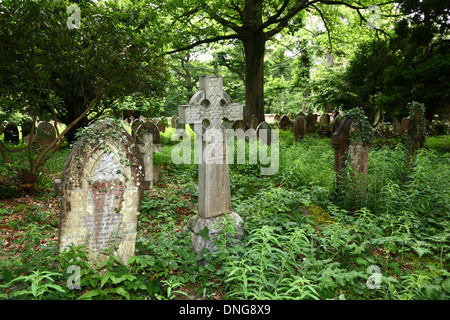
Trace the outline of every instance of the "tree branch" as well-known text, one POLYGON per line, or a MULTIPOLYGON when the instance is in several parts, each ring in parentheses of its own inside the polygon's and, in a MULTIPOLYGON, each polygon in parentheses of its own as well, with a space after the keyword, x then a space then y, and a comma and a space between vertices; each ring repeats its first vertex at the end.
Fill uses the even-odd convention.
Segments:
MULTIPOLYGON (((90 102, 89 106, 84 110, 82 114, 64 129, 44 150, 39 153, 35 161, 34 162, 34 169, 33 167, 32 172, 33 174, 42 162, 43 164, 42 160, 47 153, 53 148, 52 153, 54 153, 59 145, 61 145, 62 141, 62 138, 66 132, 67 132, 77 123, 83 118, 87 115, 87 114, 92 108, 98 100, 100 98, 100 94, 97 94, 94 99, 90 102)), ((48 158, 47 156, 46 159, 48 158)))
MULTIPOLYGON (((320 0, 315 0, 309 3, 305 0, 300 0, 296 6, 289 9, 287 13, 282 18, 274 19, 268 23, 270 21, 267 21, 261 25, 260 30, 262 30, 270 25, 274 24, 278 24, 275 28, 265 33, 266 39, 268 39, 279 32, 286 27, 290 19, 298 13, 299 11, 316 2, 320 0)), ((282 12, 278 15, 278 17, 280 16, 282 12)), ((282 9, 281 7, 279 11, 282 9)))
POLYGON ((317 6, 313 5, 312 6, 319 14, 322 19, 323 22, 326 29, 330 46, 330 50, 331 52, 333 47, 332 44, 331 35, 330 30, 327 23, 325 18, 322 12, 317 6))
POLYGON ((270 25, 271 24, 275 23, 275 22, 280 16, 283 13, 290 1, 291 0, 284 0, 283 4, 282 5, 273 16, 269 17, 266 22, 262 24, 261 28, 263 29, 270 25))
POLYGON ((218 36, 213 38, 205 39, 197 41, 187 46, 183 47, 173 50, 165 52, 164 54, 171 54, 189 50, 199 45, 209 43, 215 42, 221 40, 238 39, 240 35, 236 34, 232 34, 230 35, 218 36))

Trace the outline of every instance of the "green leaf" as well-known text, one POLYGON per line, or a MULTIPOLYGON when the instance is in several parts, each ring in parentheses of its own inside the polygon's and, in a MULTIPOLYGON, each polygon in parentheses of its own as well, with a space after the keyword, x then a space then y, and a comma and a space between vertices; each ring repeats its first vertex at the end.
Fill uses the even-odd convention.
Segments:
POLYGON ((201 230, 200 229, 199 233, 204 239, 209 240, 210 240, 209 234, 209 230, 206 226, 201 230))
POLYGON ((6 282, 10 282, 13 278, 13 275, 11 271, 10 271, 5 267, 3 267, 2 271, 3 277, 6 282))
POLYGON ((450 293, 450 278, 446 278, 441 284, 442 288, 448 293, 450 293))
POLYGON ((89 291, 88 291, 78 298, 78 300, 86 300, 90 299, 95 296, 100 295, 102 291, 101 289, 97 289, 89 291))
POLYGON ((123 296, 127 299, 130 299, 130 295, 123 287, 119 287, 112 290, 115 293, 119 294, 123 296))
POLYGON ((101 283, 100 287, 102 288, 107 281, 111 278, 112 274, 109 270, 108 272, 107 272, 103 275, 101 279, 101 283))

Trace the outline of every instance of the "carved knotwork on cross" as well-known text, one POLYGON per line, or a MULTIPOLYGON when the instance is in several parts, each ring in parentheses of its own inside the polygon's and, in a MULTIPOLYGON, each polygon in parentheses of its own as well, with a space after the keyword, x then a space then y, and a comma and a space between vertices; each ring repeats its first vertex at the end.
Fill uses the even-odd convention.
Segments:
POLYGON ((204 120, 208 120, 210 124, 205 127, 205 135, 202 137, 206 143, 206 159, 202 159, 207 162, 215 162, 220 163, 225 155, 225 147, 224 129, 221 124, 223 119, 227 119, 230 121, 243 120, 242 104, 238 103, 232 103, 230 97, 223 91, 222 76, 202 76, 199 80, 199 90, 191 99, 189 105, 185 105, 179 106, 179 119, 180 123, 189 124, 202 124, 204 120))
POLYGON ((196 133, 201 142, 204 157, 199 164, 199 190, 198 213, 201 218, 209 218, 221 215, 227 213, 231 213, 231 205, 228 166, 226 162, 226 148, 225 129, 222 125, 222 120, 227 119, 231 121, 239 120, 243 119, 242 105, 239 103, 232 103, 231 98, 223 91, 222 76, 202 76, 199 80, 199 90, 190 100, 188 105, 183 105, 178 107, 179 115, 179 122, 186 124, 202 125, 206 119, 210 124, 203 126, 201 131, 196 133))

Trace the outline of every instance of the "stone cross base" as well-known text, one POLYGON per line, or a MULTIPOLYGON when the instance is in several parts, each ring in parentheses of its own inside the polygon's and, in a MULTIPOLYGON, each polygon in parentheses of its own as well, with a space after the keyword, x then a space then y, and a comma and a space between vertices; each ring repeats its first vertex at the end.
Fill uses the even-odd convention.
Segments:
POLYGON ((211 218, 203 218, 198 215, 195 216, 188 221, 187 227, 190 232, 192 242, 194 246, 194 252, 197 253, 204 249, 208 249, 212 252, 217 251, 217 246, 212 243, 217 241, 217 237, 222 233, 222 228, 216 228, 227 215, 232 219, 235 224, 237 232, 233 238, 238 242, 243 235, 243 230, 242 226, 243 220, 237 213, 233 212, 229 214, 225 214, 211 218), (209 231, 208 235, 210 239, 207 239, 199 233, 207 227, 209 231))

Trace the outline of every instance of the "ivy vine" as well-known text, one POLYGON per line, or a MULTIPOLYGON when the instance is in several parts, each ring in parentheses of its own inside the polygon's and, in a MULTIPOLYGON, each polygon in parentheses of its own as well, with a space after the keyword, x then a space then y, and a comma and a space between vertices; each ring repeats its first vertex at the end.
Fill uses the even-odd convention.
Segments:
POLYGON ((358 129, 350 131, 350 140, 357 142, 361 142, 364 144, 371 144, 374 138, 373 129, 368 119, 368 118, 360 108, 354 108, 345 112, 344 116, 348 116, 352 120, 352 124, 358 129))

